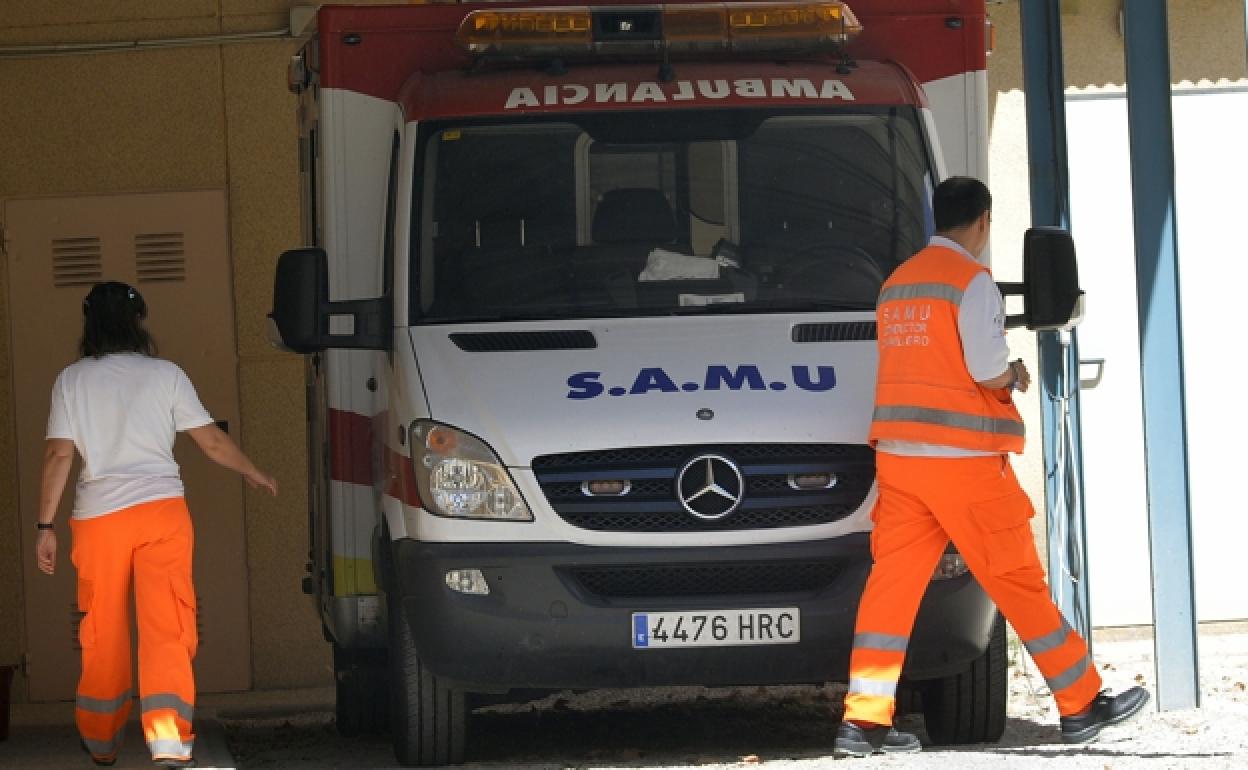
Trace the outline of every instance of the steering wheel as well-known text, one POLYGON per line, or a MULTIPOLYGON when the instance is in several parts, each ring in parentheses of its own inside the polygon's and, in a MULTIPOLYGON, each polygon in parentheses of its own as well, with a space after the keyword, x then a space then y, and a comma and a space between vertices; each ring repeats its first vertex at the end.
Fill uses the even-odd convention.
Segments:
POLYGON ((874 303, 887 274, 878 260, 861 248, 837 242, 818 241, 798 246, 790 251, 779 278, 784 285, 790 287, 811 287, 819 294, 828 293, 828 298, 851 299, 856 302, 874 303))

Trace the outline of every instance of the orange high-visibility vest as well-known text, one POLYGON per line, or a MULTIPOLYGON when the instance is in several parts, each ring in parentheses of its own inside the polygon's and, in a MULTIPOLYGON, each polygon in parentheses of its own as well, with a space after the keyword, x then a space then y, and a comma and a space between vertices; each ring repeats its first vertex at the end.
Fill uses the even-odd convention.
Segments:
POLYGON ((873 447, 880 440, 908 441, 986 451, 1022 453, 1024 445, 1024 424, 1013 403, 1009 389, 987 389, 977 383, 967 370, 958 325, 961 298, 971 281, 987 268, 946 247, 928 246, 897 268, 883 286, 877 307, 879 362, 875 408, 868 438, 873 447))

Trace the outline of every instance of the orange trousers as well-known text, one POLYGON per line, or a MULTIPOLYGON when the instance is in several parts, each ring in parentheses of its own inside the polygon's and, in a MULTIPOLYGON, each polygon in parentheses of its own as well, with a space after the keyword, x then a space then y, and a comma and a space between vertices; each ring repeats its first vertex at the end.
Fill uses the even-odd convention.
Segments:
POLYGON ((132 575, 139 642, 138 658, 141 723, 153 759, 190 757, 193 743, 192 725, 195 696, 192 661, 197 649, 196 600, 192 580, 193 529, 184 499, 179 497, 144 503, 90 519, 72 521, 72 560, 78 572, 78 606, 85 613, 78 633, 82 651, 82 672, 77 691, 75 715, 78 728, 86 747, 96 758, 111 759, 117 755, 132 702, 131 641, 129 607, 132 575))
POLYGON ((858 609, 844 719, 891 726, 895 710, 895 692, 917 610, 933 573, 951 539, 974 576, 1017 633, 1047 681, 1062 716, 1074 714, 1086 708, 1101 689, 1101 680, 1083 639, 1071 629, 1051 599, 1028 522, 1035 512, 1016 478, 1006 456, 959 458, 909 457, 877 453, 879 499, 874 510, 871 544, 874 563, 858 609))

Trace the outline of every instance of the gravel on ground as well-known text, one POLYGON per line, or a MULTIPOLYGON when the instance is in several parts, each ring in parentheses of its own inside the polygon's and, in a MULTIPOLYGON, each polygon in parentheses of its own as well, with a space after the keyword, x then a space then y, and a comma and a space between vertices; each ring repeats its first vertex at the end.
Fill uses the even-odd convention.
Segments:
MULTIPOLYGON (((641 768, 657 770, 767 767, 776 770, 815 770, 823 768, 1023 768, 1059 761, 1062 768, 1248 768, 1248 627, 1243 624, 1202 625, 1200 640, 1201 708, 1157 711, 1153 644, 1149 629, 1098 631, 1094 636, 1094 655, 1107 686, 1117 691, 1138 683, 1153 691, 1154 703, 1134 721, 1107 731, 1094 743, 1073 747, 1059 742, 1057 712, 1035 667, 1012 639, 1009 710, 1005 734, 999 743, 954 747, 930 746, 918 715, 902 716, 898 726, 918 733, 926 746, 921 754, 836 761, 830 755, 845 688, 839 685, 795 687, 669 688, 559 693, 534 702, 484 707, 472 717, 465 770, 539 770, 641 768)), ((318 702, 263 708, 224 708, 217 710, 240 768, 378 768, 395 766, 387 736, 340 738, 333 727, 332 691, 321 690, 318 702)))

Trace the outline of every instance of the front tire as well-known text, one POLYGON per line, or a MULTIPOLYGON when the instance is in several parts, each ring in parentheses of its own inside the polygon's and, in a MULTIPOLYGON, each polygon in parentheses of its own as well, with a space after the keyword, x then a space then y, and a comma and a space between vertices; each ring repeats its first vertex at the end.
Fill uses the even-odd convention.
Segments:
POLYGON ((388 619, 392 729, 395 755, 400 764, 407 767, 458 764, 464 761, 468 712, 464 692, 450 688, 423 665, 417 651, 412 632, 395 593, 388 594, 388 619))
POLYGON ((989 646, 983 655, 973 661, 967 670, 959 674, 923 683, 921 696, 927 734, 936 745, 955 745, 998 741, 1004 732, 1007 707, 1007 682, 1008 654, 1004 621, 998 612, 992 629, 989 646))

